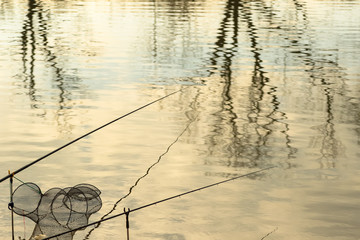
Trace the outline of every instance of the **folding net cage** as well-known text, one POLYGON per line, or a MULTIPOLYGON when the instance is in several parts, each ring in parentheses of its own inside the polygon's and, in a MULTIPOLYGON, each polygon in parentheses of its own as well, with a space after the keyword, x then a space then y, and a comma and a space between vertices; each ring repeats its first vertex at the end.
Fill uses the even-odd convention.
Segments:
POLYGON ((102 206, 102 201, 100 197, 100 190, 94 186, 89 184, 79 184, 73 187, 59 188, 51 188, 43 194, 37 184, 27 182, 29 183, 24 183, 17 187, 13 193, 13 210, 16 214, 30 218, 35 224, 32 237, 42 234, 48 237, 72 230, 72 232, 53 238, 60 240, 71 240, 77 230, 84 230, 83 226, 87 225, 90 215, 100 210, 102 206))

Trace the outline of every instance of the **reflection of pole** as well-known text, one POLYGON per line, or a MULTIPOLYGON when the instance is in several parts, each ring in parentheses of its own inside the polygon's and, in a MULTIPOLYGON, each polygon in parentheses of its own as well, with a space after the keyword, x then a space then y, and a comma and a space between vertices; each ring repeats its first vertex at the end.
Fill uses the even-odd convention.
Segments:
POLYGON ((158 1, 154 0, 154 14, 153 31, 153 56, 152 56, 154 59, 154 63, 156 63, 157 59, 156 60, 157 56, 157 2, 158 1))
MULTIPOLYGON (((14 205, 13 200, 13 173, 10 178, 10 203, 8 205, 9 210, 11 210, 11 219, 12 235, 12 240, 14 240, 14 213, 13 209, 14 205)), ((8 170, 9 176, 10 174, 10 170, 8 170)))

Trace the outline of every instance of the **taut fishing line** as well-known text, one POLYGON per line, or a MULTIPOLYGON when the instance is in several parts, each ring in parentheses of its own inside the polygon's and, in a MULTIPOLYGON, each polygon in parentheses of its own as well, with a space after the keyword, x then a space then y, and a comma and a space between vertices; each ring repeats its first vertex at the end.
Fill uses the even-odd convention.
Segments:
POLYGON ((103 128, 115 122, 132 114, 151 105, 164 99, 172 95, 181 91, 183 90, 181 89, 180 89, 155 100, 140 107, 117 118, 93 130, 75 139, 60 147, 45 155, 22 167, 15 171, 10 173, 6 176, 1 179, 0 178, 0 183, 20 172, 24 170, 42 160, 59 151, 76 142, 103 128))

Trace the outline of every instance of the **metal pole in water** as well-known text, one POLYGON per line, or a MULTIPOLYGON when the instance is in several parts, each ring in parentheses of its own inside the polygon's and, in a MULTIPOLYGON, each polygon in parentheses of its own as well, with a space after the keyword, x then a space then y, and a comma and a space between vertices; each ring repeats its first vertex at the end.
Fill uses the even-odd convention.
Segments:
MULTIPOLYGON (((14 240, 14 213, 13 209, 14 205, 13 200, 13 173, 10 178, 10 203, 8 205, 9 210, 11 210, 11 219, 12 235, 12 240, 14 240)), ((9 176, 10 174, 10 170, 8 170, 9 176)))

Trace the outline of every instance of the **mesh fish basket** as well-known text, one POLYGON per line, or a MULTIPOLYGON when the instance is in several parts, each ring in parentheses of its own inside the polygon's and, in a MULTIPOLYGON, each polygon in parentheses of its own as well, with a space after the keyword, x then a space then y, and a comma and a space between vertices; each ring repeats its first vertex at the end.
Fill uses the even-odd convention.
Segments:
MULTIPOLYGON (((82 230, 81 227, 88 224, 89 217, 101 209, 102 205, 102 201, 100 197, 101 191, 94 186, 89 184, 79 184, 73 187, 61 188, 52 188, 44 193, 42 193, 40 188, 34 183, 28 182, 29 183, 24 183, 17 187, 13 193, 13 199, 14 205, 13 209, 16 214, 29 218, 36 223, 35 225, 32 237, 42 234, 48 237, 56 235, 74 229, 82 230)), ((74 230, 73 232, 59 236, 54 239, 63 240, 71 240, 76 232, 74 230)))

